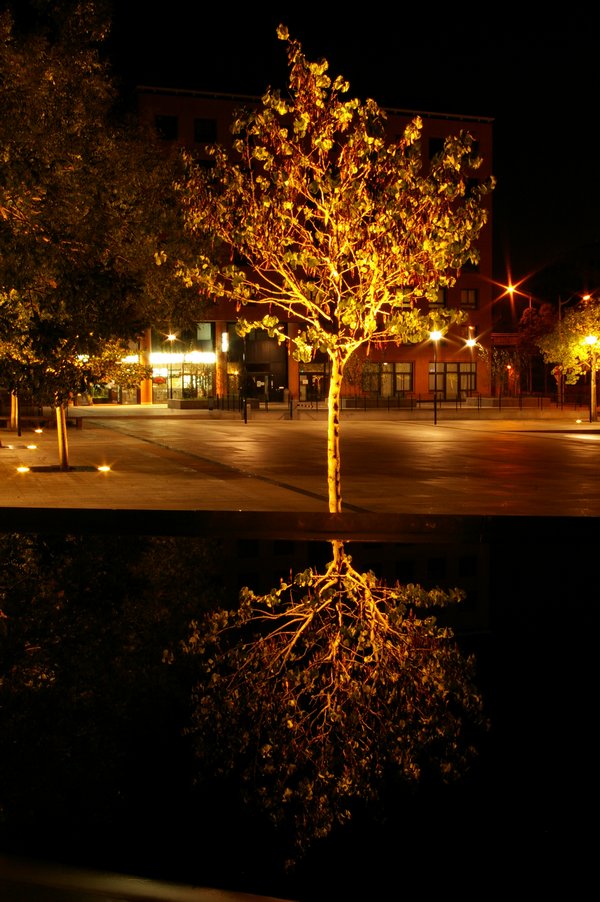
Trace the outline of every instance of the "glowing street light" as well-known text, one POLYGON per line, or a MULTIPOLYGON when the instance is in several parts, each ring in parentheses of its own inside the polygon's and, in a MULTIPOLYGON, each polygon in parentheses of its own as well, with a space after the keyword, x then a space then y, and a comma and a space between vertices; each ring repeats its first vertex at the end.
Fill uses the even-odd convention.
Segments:
POLYGON ((433 343, 434 349, 434 404, 433 403, 434 411, 434 425, 437 425, 437 346, 443 335, 442 331, 438 330, 432 330, 430 333, 430 339, 433 343))
POLYGON ((597 407, 596 384, 597 352, 596 348, 599 338, 595 335, 587 335, 584 339, 584 343, 590 347, 591 359, 590 395, 590 422, 597 422, 597 407))

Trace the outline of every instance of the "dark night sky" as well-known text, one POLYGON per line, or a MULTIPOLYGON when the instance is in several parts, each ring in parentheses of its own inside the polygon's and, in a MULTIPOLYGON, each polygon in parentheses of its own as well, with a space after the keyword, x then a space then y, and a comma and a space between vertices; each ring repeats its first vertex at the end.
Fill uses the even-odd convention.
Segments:
POLYGON ((497 252, 496 277, 519 280, 560 256, 600 239, 600 185, 597 138, 599 63, 595 44, 600 13, 561 7, 528 25, 519 19, 522 7, 498 6, 498 13, 477 23, 477 7, 464 14, 460 6, 445 18, 431 7, 404 10, 400 4, 385 13, 360 18, 340 4, 314 3, 303 6, 248 4, 234 11, 228 3, 206 5, 187 0, 171 0, 151 13, 147 3, 117 0, 113 39, 115 65, 129 80, 142 84, 257 95, 268 85, 286 86, 286 46, 276 39, 276 25, 282 21, 310 59, 327 58, 331 75, 341 74, 350 81, 352 95, 373 97, 381 106, 492 117, 494 121, 494 172, 499 182, 494 197, 494 235, 497 252))

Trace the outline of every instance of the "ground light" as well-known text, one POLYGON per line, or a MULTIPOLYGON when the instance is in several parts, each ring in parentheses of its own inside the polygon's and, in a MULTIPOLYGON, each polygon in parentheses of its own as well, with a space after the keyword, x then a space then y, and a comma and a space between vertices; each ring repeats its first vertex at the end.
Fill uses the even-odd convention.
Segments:
POLYGON ((108 465, 101 465, 97 467, 98 472, 110 472, 112 468, 108 465))
POLYGON ((19 466, 16 468, 18 473, 25 473, 30 472, 30 468, 27 466, 19 466))

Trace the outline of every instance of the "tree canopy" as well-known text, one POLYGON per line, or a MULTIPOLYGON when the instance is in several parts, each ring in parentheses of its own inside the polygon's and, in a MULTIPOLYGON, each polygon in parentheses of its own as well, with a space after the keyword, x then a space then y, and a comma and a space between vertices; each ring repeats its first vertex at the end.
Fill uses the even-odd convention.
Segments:
MULTIPOLYGON (((99 51, 109 24, 92 3, 72 3, 68 17, 52 4, 41 4, 45 28, 17 28, 9 12, 0 14, 0 139, 3 157, 0 177, 0 379, 9 390, 34 395, 38 403, 61 404, 90 385, 117 374, 119 359, 150 323, 167 318, 161 307, 186 293, 169 266, 161 266, 165 248, 181 247, 180 217, 172 186, 177 163, 118 110, 118 96, 108 68, 99 51)), ((123 380, 138 382, 144 371, 140 368, 136 373, 123 371, 123 380)))
POLYGON ((582 300, 577 305, 566 310, 563 316, 556 320, 553 330, 537 339, 538 345, 546 362, 555 365, 553 374, 563 376, 567 384, 576 384, 581 376, 589 372, 591 367, 592 355, 600 350, 600 303, 591 297, 589 300, 582 300))

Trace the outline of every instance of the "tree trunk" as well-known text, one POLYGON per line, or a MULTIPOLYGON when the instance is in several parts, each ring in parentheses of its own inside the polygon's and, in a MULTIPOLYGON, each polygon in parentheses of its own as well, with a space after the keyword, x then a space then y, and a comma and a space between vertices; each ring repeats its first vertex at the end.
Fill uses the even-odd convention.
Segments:
POLYGON ((11 392, 10 399, 11 406, 10 413, 10 429, 18 430, 20 425, 19 406, 19 400, 17 392, 11 392))
POLYGON ((328 398, 327 460, 328 500, 330 513, 340 513, 342 509, 341 484, 341 465, 339 435, 340 429, 340 406, 343 368, 341 362, 336 358, 332 359, 328 398))
MULTIPOLYGON (((327 458, 328 507, 330 513, 341 513, 342 508, 341 481, 340 431, 340 408, 343 370, 343 366, 340 360, 336 358, 331 358, 331 369, 328 396, 327 458)), ((344 556, 344 547, 342 541, 332 540, 332 547, 334 560, 340 563, 344 556)))
POLYGON ((59 458, 59 463, 60 469, 64 471, 69 470, 68 449, 68 443, 66 419, 66 411, 64 405, 60 405, 55 408, 57 435, 59 458))

